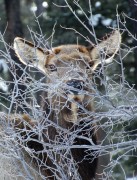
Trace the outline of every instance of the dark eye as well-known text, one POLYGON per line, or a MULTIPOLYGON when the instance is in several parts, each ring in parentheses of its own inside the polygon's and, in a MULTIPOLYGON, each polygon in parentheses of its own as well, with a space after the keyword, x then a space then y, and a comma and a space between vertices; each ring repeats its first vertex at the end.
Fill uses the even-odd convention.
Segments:
POLYGON ((90 66, 91 68, 94 64, 94 62, 92 61, 90 61, 88 67, 87 65, 86 69, 90 69, 90 66))
POLYGON ((52 72, 57 71, 57 69, 55 65, 53 64, 48 64, 50 65, 46 65, 46 68, 52 72))

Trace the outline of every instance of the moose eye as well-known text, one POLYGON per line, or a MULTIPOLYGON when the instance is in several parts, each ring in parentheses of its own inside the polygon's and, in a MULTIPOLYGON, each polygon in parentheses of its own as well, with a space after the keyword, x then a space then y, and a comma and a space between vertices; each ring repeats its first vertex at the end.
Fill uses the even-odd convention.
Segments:
POLYGON ((57 71, 57 69, 55 65, 54 64, 50 64, 45 67, 52 72, 57 71))
POLYGON ((86 69, 90 69, 90 66, 91 68, 94 64, 94 62, 92 61, 90 61, 88 67, 87 65, 86 69))

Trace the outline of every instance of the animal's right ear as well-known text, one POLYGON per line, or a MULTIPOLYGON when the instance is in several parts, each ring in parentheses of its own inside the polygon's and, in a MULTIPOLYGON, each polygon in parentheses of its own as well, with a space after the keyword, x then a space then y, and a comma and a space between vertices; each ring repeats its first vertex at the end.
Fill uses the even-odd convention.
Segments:
POLYGON ((114 31, 106 36, 107 37, 104 37, 102 41, 98 43, 95 47, 90 50, 90 54, 92 61, 91 63, 93 64, 92 67, 93 70, 95 70, 98 65, 102 63, 102 61, 105 63, 110 63, 113 59, 114 55, 116 54, 120 47, 121 41, 121 35, 119 31, 117 30, 114 31))
POLYGON ((45 71, 44 62, 46 57, 46 53, 44 53, 42 49, 34 46, 33 44, 21 38, 17 37, 14 40, 14 48, 15 52, 17 55, 19 59, 23 64, 34 67, 38 68, 40 70, 45 73, 45 71))

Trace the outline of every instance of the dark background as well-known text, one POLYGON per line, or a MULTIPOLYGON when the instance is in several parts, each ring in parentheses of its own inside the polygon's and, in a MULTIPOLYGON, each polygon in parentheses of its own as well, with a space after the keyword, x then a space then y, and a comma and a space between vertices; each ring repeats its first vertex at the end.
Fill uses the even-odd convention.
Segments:
MULTIPOLYGON (((12 46, 14 38, 18 36, 26 39, 32 41, 32 35, 40 46, 44 46, 48 47, 55 46, 62 44, 68 44, 79 43, 85 45, 90 45, 83 37, 89 38, 93 42, 95 42, 95 38, 89 32, 77 19, 67 6, 63 0, 0 0, 0 30, 6 42, 12 46)), ((137 34, 137 6, 134 0, 101 0, 99 1, 91 0, 91 6, 93 15, 92 19, 94 20, 93 22, 89 21, 90 17, 91 17, 89 5, 89 1, 80 0, 79 3, 80 7, 72 0, 68 0, 69 4, 78 17, 82 21, 84 25, 92 31, 93 30, 91 25, 93 23, 97 38, 100 38, 111 31, 115 28, 119 27, 122 34, 122 42, 121 49, 127 49, 137 46, 136 36, 137 34), (131 37, 130 34, 131 33, 135 38, 131 37)), ((137 49, 133 48, 131 52, 125 57, 123 61, 125 78, 128 83, 136 89, 137 89, 137 49)), ((136 162, 136 149, 132 152, 134 156, 125 161, 125 160, 121 158, 120 161, 123 165, 128 176, 132 176, 134 171, 135 175, 137 173, 136 162)), ((127 128, 127 131, 135 129, 136 130, 137 125, 136 121, 127 128)), ((18 63, 19 62, 12 49, 10 49, 10 53, 13 59, 18 63)), ((22 72, 19 68, 17 71, 19 77, 21 76, 22 72)), ((0 45, 1 50, 5 51, 2 41, 0 45)), ((119 173, 119 167, 114 169, 117 175, 119 173)), ((119 70, 115 64, 114 67, 117 73, 119 70)), ((23 91, 24 85, 19 88, 23 91)), ((133 140, 135 137, 136 131, 134 131, 133 140)), ((111 69, 107 72, 111 74, 111 69)), ((117 158, 117 154, 114 158, 117 158)))

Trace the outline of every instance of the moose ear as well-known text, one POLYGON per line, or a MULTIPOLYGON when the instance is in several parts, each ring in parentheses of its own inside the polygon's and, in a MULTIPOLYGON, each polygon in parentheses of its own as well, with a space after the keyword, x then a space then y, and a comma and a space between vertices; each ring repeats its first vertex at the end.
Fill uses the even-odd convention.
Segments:
POLYGON ((21 38, 17 37, 14 40, 14 48, 15 52, 17 55, 20 61, 24 64, 29 66, 38 68, 40 70, 45 73, 44 62, 45 58, 46 58, 44 53, 42 49, 34 46, 33 44, 21 38))
POLYGON ((91 56, 92 62, 94 62, 92 67, 94 71, 99 63, 100 64, 102 63, 100 62, 109 63, 112 61, 112 60, 115 54, 116 54, 120 47, 121 41, 121 35, 119 31, 117 30, 116 30, 114 31, 110 34, 109 34, 105 37, 104 37, 102 41, 98 43, 99 44, 95 46, 95 47, 90 50, 90 54, 91 56))

